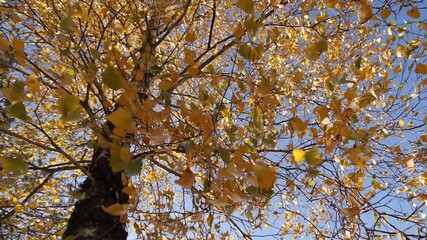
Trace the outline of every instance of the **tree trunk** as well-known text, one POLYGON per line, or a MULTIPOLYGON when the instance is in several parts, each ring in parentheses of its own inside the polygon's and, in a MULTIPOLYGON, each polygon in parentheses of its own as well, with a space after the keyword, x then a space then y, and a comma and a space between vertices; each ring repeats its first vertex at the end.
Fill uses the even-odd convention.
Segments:
POLYGON ((125 204, 129 199, 128 195, 122 192, 123 186, 121 173, 114 173, 109 165, 110 155, 110 151, 108 148, 98 147, 94 151, 93 158, 88 170, 89 175, 81 186, 81 193, 85 195, 84 198, 76 202, 74 210, 68 222, 68 226, 64 234, 64 239, 83 240, 95 239, 112 240, 125 240, 127 237, 126 224, 120 222, 120 217, 111 215, 102 210, 102 206, 107 207, 116 203, 125 204))

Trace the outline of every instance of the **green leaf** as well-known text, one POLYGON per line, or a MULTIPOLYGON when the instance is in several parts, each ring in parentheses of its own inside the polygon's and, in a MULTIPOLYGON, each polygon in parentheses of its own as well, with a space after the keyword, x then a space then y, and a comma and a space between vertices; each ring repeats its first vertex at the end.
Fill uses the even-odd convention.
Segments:
POLYGON ((184 142, 186 143, 181 143, 181 145, 185 150, 186 152, 195 153, 197 151, 193 143, 191 142, 184 142))
POLYGON ((258 188, 257 188, 254 186, 250 186, 246 188, 246 192, 251 196, 256 197, 260 196, 258 188))
POLYGON ((239 8, 245 12, 248 13, 253 13, 254 9, 254 4, 253 0, 238 0, 236 4, 238 8, 239 8))
POLYGON ((328 49, 328 43, 326 39, 323 39, 319 40, 316 44, 316 50, 319 52, 327 51, 328 49))
POLYGON ((225 163, 229 163, 230 161, 230 151, 222 147, 218 147, 218 152, 221 158, 225 163))
POLYGON ((72 12, 70 11, 67 15, 60 23, 60 28, 65 31, 68 32, 71 30, 72 22, 72 12))
POLYGON ((360 69, 361 67, 361 65, 362 59, 360 55, 355 61, 354 64, 356 68, 360 69))
POLYGON ((64 96, 59 100, 59 110, 62 116, 62 120, 67 121, 71 121, 78 120, 80 117, 81 111, 80 104, 80 100, 79 98, 69 94, 68 94, 64 96))
POLYGON ((6 109, 7 113, 13 117, 26 121, 30 120, 30 118, 27 113, 26 109, 23 103, 22 102, 18 102, 10 106, 6 109))
POLYGON ((104 72, 102 76, 102 79, 105 84, 110 88, 114 90, 117 90, 121 88, 122 86, 120 78, 120 76, 117 72, 115 68, 112 66, 108 66, 104 72))
POLYGON ((125 174, 129 177, 137 175, 139 175, 141 171, 142 165, 142 164, 141 160, 136 160, 132 159, 128 161, 125 161, 124 164, 124 168, 125 174))
POLYGON ((13 172, 14 175, 18 175, 25 174, 28 170, 28 164, 24 161, 22 156, 20 155, 19 155, 12 157, 0 156, 0 160, 2 164, 3 171, 6 172, 13 172))
POLYGON ((252 49, 251 48, 246 42, 244 45, 243 43, 237 51, 242 57, 248 60, 250 59, 252 49))
POLYGON ((154 74, 157 74, 162 72, 163 70, 163 68, 159 66, 154 66, 150 68, 150 72, 154 74))

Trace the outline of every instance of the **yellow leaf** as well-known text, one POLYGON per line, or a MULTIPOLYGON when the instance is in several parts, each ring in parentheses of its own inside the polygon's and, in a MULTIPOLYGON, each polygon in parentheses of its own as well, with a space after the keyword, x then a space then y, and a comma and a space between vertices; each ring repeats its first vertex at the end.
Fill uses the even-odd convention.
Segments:
POLYGON ((236 2, 237 7, 244 11, 244 12, 248 13, 252 13, 254 10, 254 4, 253 0, 237 0, 237 4, 236 2))
POLYGON ((129 112, 124 109, 120 107, 107 116, 107 120, 114 124, 115 127, 121 126, 125 128, 129 127, 132 123, 133 121, 132 116, 129 112))
POLYGON ((9 41, 5 38, 0 38, 0 50, 6 52, 9 50, 10 46, 10 45, 9 41))
POLYGON ((258 180, 258 185, 260 190, 263 191, 269 191, 274 185, 276 178, 276 169, 273 167, 271 167, 264 163, 260 162, 256 164, 253 167, 254 172, 258 180))
POLYGON ((415 71, 415 73, 420 74, 427 74, 427 64, 418 63, 416 66, 415 71))
POLYGON ((427 142, 427 135, 423 135, 420 137, 421 141, 426 142, 427 142))
POLYGON ((401 119, 400 118, 398 122, 400 127, 404 127, 405 122, 401 119))
POLYGON ((385 20, 390 16, 391 12, 391 10, 387 8, 385 9, 383 9, 380 13, 381 17, 385 20))
POLYGON ((293 156, 296 162, 300 162, 304 161, 305 157, 305 153, 306 154, 304 150, 300 149, 293 149, 293 156))
POLYGON ((116 203, 107 207, 104 207, 102 204, 101 206, 104 211, 111 215, 116 216, 121 216, 126 213, 126 212, 129 207, 129 205, 127 204, 122 204, 116 203))
POLYGON ((305 158, 307 162, 310 166, 316 166, 322 163, 322 159, 318 157, 319 151, 320 150, 316 147, 315 147, 310 150, 311 151, 306 152, 305 157, 305 158))
POLYGON ((25 174, 28 170, 28 164, 24 161, 22 156, 18 155, 13 157, 0 156, 0 160, 3 170, 3 172, 7 173, 8 172, 12 172, 16 175, 21 174, 25 174))
POLYGON ((194 183, 195 181, 195 175, 191 170, 190 168, 187 168, 183 173, 179 179, 174 182, 184 188, 190 189, 194 183))
POLYGON ((65 94, 59 101, 59 112, 60 110, 62 120, 67 121, 71 121, 78 120, 80 117, 81 111, 80 104, 80 100, 79 98, 69 94, 65 94))
POLYGON ((415 7, 407 11, 407 15, 410 17, 415 19, 420 18, 420 13, 417 7, 415 7))
POLYGON ((13 102, 17 100, 21 100, 24 96, 24 89, 25 85, 24 82, 18 81, 6 88, 0 89, 0 91, 9 101, 13 102))
POLYGON ((14 206, 14 210, 17 212, 24 212, 25 209, 23 205, 21 204, 16 204, 18 205, 14 206))

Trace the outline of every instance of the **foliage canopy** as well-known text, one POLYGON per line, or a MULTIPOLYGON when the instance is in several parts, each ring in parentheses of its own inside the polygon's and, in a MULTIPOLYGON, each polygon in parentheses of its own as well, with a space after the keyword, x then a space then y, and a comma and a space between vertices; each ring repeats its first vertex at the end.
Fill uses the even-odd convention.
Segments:
POLYGON ((99 199, 92 207, 128 226, 132 234, 144 239, 173 238, 217 239, 231 237, 251 239, 262 236, 349 239, 426 237, 427 165, 427 87, 427 38, 426 5, 420 0, 363 0, 353 1, 331 0, 282 1, 276 0, 119 0, 42 1, 38 0, 2 0, 0 4, 0 93, 0 179, 0 238, 55 239, 65 234, 68 239, 90 239, 97 227, 82 226, 88 231, 71 234, 67 222, 78 209, 72 206, 87 199, 99 199), (94 170, 101 166, 103 157, 107 159, 107 176, 120 177, 120 182, 110 186, 94 170), (100 196, 113 190, 113 196, 100 196))

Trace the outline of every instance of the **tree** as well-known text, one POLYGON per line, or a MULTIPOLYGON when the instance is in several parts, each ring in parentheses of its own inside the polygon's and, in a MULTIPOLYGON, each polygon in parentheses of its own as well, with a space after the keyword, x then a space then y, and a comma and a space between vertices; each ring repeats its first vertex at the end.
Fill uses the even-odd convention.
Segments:
POLYGON ((322 1, 252 0, 223 1, 183 0, 170 1, 140 0, 111 1, 101 0, 63 1, 18 0, 1 2, 0 44, 1 92, 0 161, 1 165, 0 226, 2 239, 112 239, 126 239, 129 231, 143 239, 217 239, 231 236, 248 239, 265 236, 327 239, 420 238, 427 237, 426 215, 427 155, 426 78, 427 70, 426 9, 421 0, 355 1, 326 0, 322 1))

